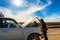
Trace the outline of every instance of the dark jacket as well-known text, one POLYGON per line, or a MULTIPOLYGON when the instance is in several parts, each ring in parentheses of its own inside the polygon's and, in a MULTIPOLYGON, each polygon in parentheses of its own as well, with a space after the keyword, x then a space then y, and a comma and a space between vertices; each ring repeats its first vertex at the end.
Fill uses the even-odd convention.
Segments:
POLYGON ((42 28, 40 28, 44 31, 47 31, 48 29, 46 24, 42 18, 40 21, 42 25, 42 28))

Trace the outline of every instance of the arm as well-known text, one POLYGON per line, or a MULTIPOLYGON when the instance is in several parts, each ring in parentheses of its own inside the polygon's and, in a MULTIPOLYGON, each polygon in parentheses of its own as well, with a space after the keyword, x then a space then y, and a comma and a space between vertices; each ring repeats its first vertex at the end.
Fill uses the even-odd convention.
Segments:
POLYGON ((40 20, 37 16, 36 18, 37 18, 39 22, 43 23, 41 20, 44 20, 42 19, 40 20))

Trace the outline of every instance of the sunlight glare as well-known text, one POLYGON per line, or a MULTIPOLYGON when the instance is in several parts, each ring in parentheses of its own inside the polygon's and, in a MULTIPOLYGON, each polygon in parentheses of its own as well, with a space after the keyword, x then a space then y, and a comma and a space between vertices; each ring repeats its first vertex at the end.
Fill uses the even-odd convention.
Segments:
POLYGON ((23 0, 12 0, 12 4, 16 6, 17 7, 24 5, 23 4, 23 0))

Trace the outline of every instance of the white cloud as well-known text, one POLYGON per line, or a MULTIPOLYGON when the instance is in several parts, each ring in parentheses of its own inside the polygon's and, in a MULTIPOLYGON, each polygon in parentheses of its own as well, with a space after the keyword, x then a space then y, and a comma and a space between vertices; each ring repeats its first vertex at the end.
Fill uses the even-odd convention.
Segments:
POLYGON ((24 2, 23 0, 11 0, 11 4, 17 7, 22 6, 24 2))
POLYGON ((12 11, 6 8, 2 7, 0 7, 0 11, 6 16, 4 17, 15 17, 12 15, 12 11))
MULTIPOLYGON (((0 11, 5 15, 3 16, 10 18, 14 18, 15 20, 22 21, 22 22, 25 21, 31 17, 35 17, 32 15, 27 15, 19 14, 15 15, 11 13, 13 12, 9 9, 2 7, 0 7, 0 11), (28 18, 28 16, 29 16, 29 17, 28 18)), ((24 13, 24 12, 23 11, 23 13, 24 13)))
POLYGON ((51 4, 51 1, 47 1, 47 4, 40 6, 34 5, 23 11, 16 12, 19 14, 17 15, 21 15, 24 16, 25 15, 26 16, 34 14, 35 12, 39 10, 43 10, 43 9, 51 4))
MULTIPOLYGON (((16 12, 16 15, 14 15, 12 12, 14 11, 10 9, 7 9, 8 8, 0 7, 0 9, 4 13, 5 17, 10 17, 10 18, 18 19, 18 21, 24 21, 32 17, 34 17, 34 14, 36 11, 38 11, 38 10, 42 10, 51 4, 51 1, 47 1, 47 4, 41 6, 37 6, 37 5, 30 5, 30 6, 28 6, 29 8, 26 9, 26 10, 23 10, 22 11, 20 10, 16 12), (18 19, 18 18, 20 18, 18 19), (19 20, 20 19, 20 20, 19 20)), ((39 1, 39 0, 38 0, 39 1)), ((11 6, 10 6, 11 7, 11 6)))
POLYGON ((60 16, 55 14, 52 14, 52 15, 44 18, 46 22, 60 22, 60 16))

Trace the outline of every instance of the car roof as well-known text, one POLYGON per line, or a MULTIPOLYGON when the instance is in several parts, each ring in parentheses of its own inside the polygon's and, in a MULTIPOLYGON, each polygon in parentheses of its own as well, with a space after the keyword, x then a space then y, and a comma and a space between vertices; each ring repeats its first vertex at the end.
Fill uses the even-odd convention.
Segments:
POLYGON ((1 17, 0 19, 4 19, 13 20, 15 19, 9 18, 5 18, 1 17))
POLYGON ((17 23, 13 18, 3 18, 1 17, 0 19, 5 20, 11 20, 16 22, 17 23))

